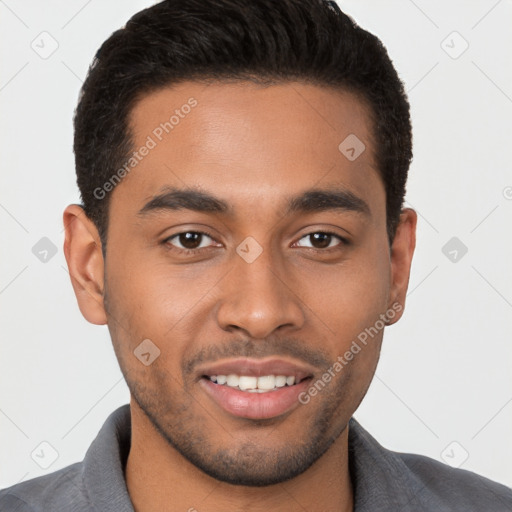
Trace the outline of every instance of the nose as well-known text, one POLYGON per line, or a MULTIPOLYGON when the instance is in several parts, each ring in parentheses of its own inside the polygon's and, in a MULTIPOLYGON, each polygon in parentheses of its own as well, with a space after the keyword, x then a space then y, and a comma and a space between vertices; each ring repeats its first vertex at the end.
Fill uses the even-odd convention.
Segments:
POLYGON ((227 331, 243 331, 246 336, 257 339, 263 339, 269 336, 276 330, 287 328, 291 330, 299 329, 303 326, 305 319, 303 308, 297 292, 295 282, 288 279, 282 264, 279 268, 279 274, 275 263, 273 266, 271 250, 265 250, 254 262, 248 263, 236 254, 233 268, 228 277, 224 282, 217 308, 217 320, 220 327, 227 331))

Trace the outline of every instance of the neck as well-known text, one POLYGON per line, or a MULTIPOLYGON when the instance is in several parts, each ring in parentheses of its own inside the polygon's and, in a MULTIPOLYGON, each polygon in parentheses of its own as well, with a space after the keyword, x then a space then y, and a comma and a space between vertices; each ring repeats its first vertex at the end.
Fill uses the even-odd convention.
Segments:
POLYGON ((177 511, 202 512, 224 510, 243 510, 249 512, 266 512, 286 510, 292 512, 335 510, 349 512, 353 511, 353 495, 348 462, 348 426, 323 456, 301 475, 280 484, 262 487, 244 487, 221 482, 207 475, 189 462, 166 441, 156 430, 148 418, 132 399, 131 404, 132 438, 126 469, 126 479, 128 491, 136 512, 172 512, 177 511))

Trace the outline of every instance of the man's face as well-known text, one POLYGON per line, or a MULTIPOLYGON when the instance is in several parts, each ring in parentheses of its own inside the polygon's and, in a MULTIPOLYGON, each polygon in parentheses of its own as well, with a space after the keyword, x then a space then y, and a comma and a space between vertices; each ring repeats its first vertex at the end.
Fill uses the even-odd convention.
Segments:
POLYGON ((313 397, 307 392, 351 347, 354 341, 392 306, 392 270, 386 228, 385 189, 375 167, 368 112, 353 95, 310 85, 291 83, 265 88, 249 83, 204 85, 190 82, 148 94, 135 105, 131 118, 135 149, 153 146, 111 194, 105 275, 105 307, 115 350, 133 397, 132 406, 140 408, 169 443, 196 466, 219 480, 247 485, 262 485, 280 482, 304 472, 339 438, 370 384, 379 356, 382 328, 343 366, 313 397), (186 195, 166 195, 181 190, 195 190, 226 203, 227 207, 199 209, 197 199, 186 207, 186 195), (351 149, 340 151, 339 145, 352 133, 367 147, 354 161, 351 149), (339 193, 338 198, 312 195, 290 205, 289 201, 313 190, 339 193), (178 109, 178 114, 168 133, 161 127, 178 109), (238 386, 274 388, 263 392, 240 390, 238 386))

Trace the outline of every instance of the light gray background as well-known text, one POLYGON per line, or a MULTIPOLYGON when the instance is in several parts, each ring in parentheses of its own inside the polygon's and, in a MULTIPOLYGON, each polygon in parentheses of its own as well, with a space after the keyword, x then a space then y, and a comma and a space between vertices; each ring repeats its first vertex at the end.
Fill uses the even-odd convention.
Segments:
MULTIPOLYGON (((512 486, 512 354, 511 331, 512 309, 512 177, 510 148, 512 128, 512 2, 508 0, 437 1, 427 0, 344 0, 339 3, 360 25, 381 37, 408 89, 412 110, 415 156, 410 173, 407 200, 419 213, 418 238, 405 314, 400 322, 386 331, 381 361, 369 393, 355 416, 384 446, 400 451, 421 453, 457 465, 512 486), (464 256, 461 252, 445 255, 441 249, 455 236, 469 249, 464 256)), ((107 328, 89 325, 78 310, 63 256, 62 212, 67 203, 78 202, 72 150, 72 115, 78 92, 95 51, 104 40, 138 10, 152 3, 144 0, 105 1, 93 0, 0 1, 1 72, 0 79, 1 129, 0 221, 1 225, 0 304, 1 357, 0 362, 0 488, 40 475, 80 460, 108 414, 130 398, 112 350, 107 328), (57 253, 42 263, 31 250, 45 236, 55 244, 57 253), (44 60, 38 53, 49 52, 56 40, 58 49, 44 60)))

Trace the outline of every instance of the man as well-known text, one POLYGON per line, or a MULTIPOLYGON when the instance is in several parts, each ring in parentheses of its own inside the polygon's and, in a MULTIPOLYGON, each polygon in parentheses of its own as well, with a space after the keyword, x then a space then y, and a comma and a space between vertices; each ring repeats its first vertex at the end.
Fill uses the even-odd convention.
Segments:
POLYGON ((512 511, 512 490, 467 471, 456 470, 422 456, 394 453, 383 448, 352 418, 372 380, 379 357, 384 327, 398 321, 403 312, 415 242, 416 212, 402 206, 412 153, 409 108, 403 87, 380 41, 354 24, 334 3, 316 0, 167 0, 139 13, 101 46, 84 84, 75 117, 76 168, 83 206, 69 205, 64 212, 65 252, 80 310, 91 324, 108 324, 117 357, 131 393, 131 402, 110 415, 82 462, 0 492, 1 511, 222 511, 226 510, 347 511, 512 511))

